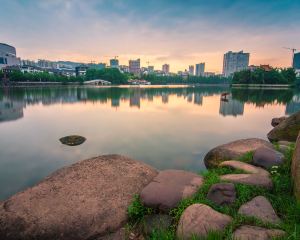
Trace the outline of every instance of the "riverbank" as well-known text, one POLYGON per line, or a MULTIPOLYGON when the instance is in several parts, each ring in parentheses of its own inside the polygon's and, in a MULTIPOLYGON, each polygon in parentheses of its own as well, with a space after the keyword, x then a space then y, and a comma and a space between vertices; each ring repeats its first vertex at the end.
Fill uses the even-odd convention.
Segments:
POLYGON ((289 89, 294 87, 293 85, 285 84, 231 84, 231 87, 234 88, 243 88, 260 89, 289 89))

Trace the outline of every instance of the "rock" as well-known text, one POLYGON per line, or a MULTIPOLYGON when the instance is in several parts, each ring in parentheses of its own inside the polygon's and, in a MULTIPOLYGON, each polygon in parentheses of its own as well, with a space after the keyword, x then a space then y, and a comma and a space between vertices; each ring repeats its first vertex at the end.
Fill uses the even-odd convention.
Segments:
POLYGON ((273 146, 272 144, 264 140, 255 138, 250 138, 248 139, 243 139, 232 142, 222 145, 218 146, 207 153, 204 159, 204 162, 207 168, 218 167, 219 164, 224 161, 229 160, 233 160, 237 159, 247 153, 251 151, 255 151, 258 148, 264 146, 272 148, 273 146))
POLYGON ((166 212, 172 208, 176 207, 179 202, 183 199, 191 196, 196 193, 198 189, 203 183, 203 177, 193 173, 185 171, 179 170, 163 170, 154 178, 152 182, 147 185, 142 191, 140 195, 143 204, 148 207, 157 208, 161 210, 166 212))
POLYGON ((300 201, 300 133, 299 135, 296 144, 295 150, 292 158, 291 169, 291 174, 293 181, 293 186, 294 194, 299 203, 300 201))
POLYGON ((300 111, 296 113, 295 113, 284 120, 278 125, 271 130, 267 135, 269 140, 273 142, 274 141, 280 141, 282 140, 295 142, 297 138, 300 128, 300 111))
POLYGON ((257 196, 250 201, 244 204, 239 208, 238 213, 244 215, 251 217, 254 217, 261 220, 265 223, 270 223, 275 224, 280 223, 280 220, 269 201, 264 197, 262 196, 257 196))
POLYGON ((234 184, 230 183, 216 183, 218 184, 213 184, 210 188, 208 193, 207 198, 208 199, 214 203, 218 205, 229 205, 233 203, 236 199, 236 193, 234 184))
POLYGON ((278 141, 279 146, 280 145, 284 145, 288 147, 292 144, 294 144, 294 142, 284 141, 278 141))
POLYGON ((59 139, 61 143, 69 146, 76 146, 81 144, 85 142, 86 140, 87 139, 81 136, 75 135, 70 135, 72 136, 67 136, 59 139))
POLYGON ((157 171, 151 167, 145 164, 120 155, 106 155, 82 161, 61 169, 55 172, 35 186, 15 195, 0 205, 0 239, 4 239, 8 240, 12 239, 61 240, 70 240, 93 239, 99 236, 104 236, 108 233, 118 231, 127 220, 127 209, 132 201, 134 194, 139 194, 142 189, 157 175, 157 171))
POLYGON ((171 226, 172 222, 172 217, 168 215, 164 214, 152 214, 154 215, 149 215, 145 216, 144 220, 144 224, 143 231, 145 235, 149 235, 155 230, 166 230, 171 226))
POLYGON ((210 231, 222 231, 232 221, 232 217, 220 213, 208 206, 203 204, 194 204, 185 209, 180 219, 177 229, 177 235, 178 239, 184 239, 182 240, 190 239, 194 236, 202 237, 206 237, 210 231))
POLYGON ((285 236, 286 233, 284 231, 276 229, 268 229, 260 227, 254 226, 244 225, 235 230, 233 234, 233 239, 236 240, 269 240, 273 239, 277 237, 281 237, 285 236))
POLYGON ((258 148, 254 153, 252 161, 252 164, 268 169, 272 167, 273 166, 277 166, 282 164, 284 160, 284 155, 276 150, 265 147, 260 147, 262 148, 258 148))
POLYGON ((275 127, 281 123, 282 121, 286 120, 287 117, 283 116, 284 117, 274 118, 272 119, 271 124, 274 128, 275 127))
POLYGON ((279 147, 278 151, 284 154, 286 153, 286 151, 290 148, 288 146, 284 145, 279 145, 279 147))
POLYGON ((244 171, 244 172, 253 174, 257 174, 269 176, 269 172, 265 170, 262 168, 254 166, 250 164, 245 163, 240 161, 230 160, 232 161, 225 161, 223 162, 218 166, 223 167, 228 167, 244 171))
POLYGON ((269 189, 271 189, 273 186, 272 180, 267 176, 266 175, 254 174, 228 174, 220 176, 222 177, 219 178, 224 181, 228 181, 234 183, 238 183, 255 186, 259 187, 263 187, 269 189))

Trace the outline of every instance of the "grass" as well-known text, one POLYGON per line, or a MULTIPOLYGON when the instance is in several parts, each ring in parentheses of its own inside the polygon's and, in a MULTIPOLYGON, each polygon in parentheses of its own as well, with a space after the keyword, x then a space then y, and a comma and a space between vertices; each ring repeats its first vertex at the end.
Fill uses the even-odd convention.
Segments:
MULTIPOLYGON (((165 240, 176 239, 176 227, 181 216, 184 210, 189 206, 196 203, 200 203, 205 204, 220 212, 231 216, 233 219, 232 223, 222 232, 212 232, 205 238, 199 238, 195 237, 194 239, 205 240, 222 240, 220 239, 230 240, 235 229, 242 225, 249 225, 258 226, 266 228, 274 228, 283 230, 288 234, 283 239, 296 240, 300 239, 300 206, 293 197, 290 170, 292 156, 294 149, 294 145, 291 145, 285 154, 285 161, 283 165, 271 168, 271 176, 274 186, 272 190, 268 190, 260 187, 251 186, 240 184, 235 184, 237 196, 236 202, 229 206, 219 206, 213 203, 206 198, 208 191, 213 184, 221 182, 220 175, 235 173, 244 173, 241 171, 224 167, 222 168, 212 169, 201 174, 204 178, 204 184, 193 197, 182 200, 176 208, 172 209, 169 214, 173 217, 173 224, 169 230, 156 230, 146 239, 160 239, 165 240), (276 225, 272 224, 267 224, 253 217, 246 217, 238 214, 239 207, 253 198, 260 195, 264 196, 270 201, 278 216, 281 218, 282 222, 276 225)), ((137 195, 128 209, 129 218, 134 222, 141 221, 145 215, 152 211, 142 205, 137 195)), ((238 160, 249 163, 252 159, 253 153, 249 152, 238 160)))

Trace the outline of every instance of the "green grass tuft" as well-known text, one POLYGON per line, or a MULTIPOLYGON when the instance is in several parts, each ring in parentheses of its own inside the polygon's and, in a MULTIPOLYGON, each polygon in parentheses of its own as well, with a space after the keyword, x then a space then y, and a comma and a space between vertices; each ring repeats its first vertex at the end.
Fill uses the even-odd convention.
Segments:
POLYGON ((140 199, 139 195, 135 195, 134 198, 134 199, 130 205, 129 206, 127 210, 129 219, 132 222, 139 222, 143 219, 145 215, 150 214, 154 211, 150 208, 145 207, 141 202, 140 199))

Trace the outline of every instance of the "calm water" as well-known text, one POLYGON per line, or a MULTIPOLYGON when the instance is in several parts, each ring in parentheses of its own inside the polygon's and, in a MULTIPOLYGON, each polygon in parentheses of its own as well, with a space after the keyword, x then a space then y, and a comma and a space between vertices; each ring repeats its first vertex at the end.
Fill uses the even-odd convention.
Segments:
POLYGON ((294 90, 232 90, 220 87, 181 87, 154 87, 138 88, 128 87, 116 88, 76 87, 26 88, 0 89, 0 199, 4 199, 17 192, 31 186, 52 172, 65 165, 69 165, 79 160, 103 154, 116 153, 126 155, 145 162, 159 169, 165 169, 170 168, 197 171, 204 170, 203 157, 213 146, 241 138, 255 137, 266 138, 266 134, 271 128, 270 122, 272 117, 277 116, 288 115, 300 109, 300 95, 294 90), (88 138, 84 144, 76 147, 69 147, 61 144, 58 139, 69 134, 78 134, 88 138), (220 101, 220 94, 226 91, 231 92, 228 102, 220 101))

